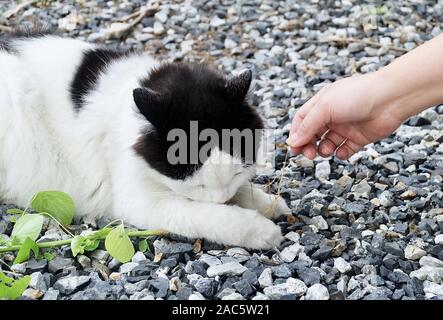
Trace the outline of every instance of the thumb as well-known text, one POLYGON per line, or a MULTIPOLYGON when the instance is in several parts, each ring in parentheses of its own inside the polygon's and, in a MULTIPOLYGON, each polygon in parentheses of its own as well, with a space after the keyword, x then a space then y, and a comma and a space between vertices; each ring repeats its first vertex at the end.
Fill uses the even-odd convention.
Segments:
POLYGON ((328 124, 330 119, 329 112, 325 108, 320 105, 315 106, 309 111, 301 122, 297 129, 289 139, 288 143, 292 148, 296 148, 301 147, 318 139, 316 138, 324 133, 320 131, 328 124))

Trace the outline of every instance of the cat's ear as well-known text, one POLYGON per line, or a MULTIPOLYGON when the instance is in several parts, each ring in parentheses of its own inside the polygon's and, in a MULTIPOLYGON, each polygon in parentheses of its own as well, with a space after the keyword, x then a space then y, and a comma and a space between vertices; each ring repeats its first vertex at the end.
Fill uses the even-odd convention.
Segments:
POLYGON ((226 85, 226 89, 229 95, 234 98, 240 99, 244 99, 250 87, 252 79, 252 71, 250 70, 246 70, 236 76, 234 76, 227 80, 226 85))
POLYGON ((136 105, 140 111, 146 118, 147 120, 156 125, 158 119, 157 114, 158 105, 161 103, 160 99, 160 95, 155 91, 148 88, 138 88, 133 90, 133 98, 136 105))

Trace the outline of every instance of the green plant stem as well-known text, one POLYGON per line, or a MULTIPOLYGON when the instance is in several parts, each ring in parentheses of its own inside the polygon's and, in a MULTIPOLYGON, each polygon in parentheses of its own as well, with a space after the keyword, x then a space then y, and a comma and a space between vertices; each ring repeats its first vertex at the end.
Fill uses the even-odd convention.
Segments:
POLYGON ((160 236, 168 234, 168 232, 164 230, 156 230, 152 231, 146 230, 135 230, 133 231, 128 231, 127 233, 129 237, 143 237, 156 236, 160 236))
MULTIPOLYGON (((140 237, 159 236, 166 235, 168 232, 164 230, 137 230, 135 231, 130 231, 126 234, 130 237, 140 237)), ((44 249, 49 248, 58 247, 66 245, 70 245, 73 239, 69 239, 65 240, 61 240, 53 241, 38 243, 37 244, 40 249, 44 249)), ((6 252, 17 251, 21 249, 21 245, 13 245, 6 247, 0 247, 0 252, 6 252)), ((100 238, 93 234, 85 237, 87 239, 96 240, 96 239, 100 240, 104 240, 108 234, 101 235, 100 238)))

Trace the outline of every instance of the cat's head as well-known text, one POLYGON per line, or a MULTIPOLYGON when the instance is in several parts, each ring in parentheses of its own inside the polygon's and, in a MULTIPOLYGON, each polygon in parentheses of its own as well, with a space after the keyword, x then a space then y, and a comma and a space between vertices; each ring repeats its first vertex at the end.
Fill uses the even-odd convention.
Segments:
POLYGON ((140 88, 136 88, 133 93, 135 103, 142 116, 148 121, 146 129, 142 134, 134 149, 156 173, 157 178, 175 192, 193 200, 223 203, 232 198, 239 187, 254 175, 256 156, 259 147, 263 122, 254 108, 249 105, 247 97, 252 78, 251 70, 245 71, 239 75, 226 78, 218 72, 203 64, 170 63, 161 65, 150 73, 148 77, 140 81, 140 88))

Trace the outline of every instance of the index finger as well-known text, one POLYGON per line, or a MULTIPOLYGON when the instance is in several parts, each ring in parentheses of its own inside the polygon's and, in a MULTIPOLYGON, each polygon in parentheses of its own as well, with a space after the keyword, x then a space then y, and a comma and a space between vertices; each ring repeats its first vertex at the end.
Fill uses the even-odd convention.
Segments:
POLYGON ((294 116, 290 130, 290 137, 296 131, 301 124, 303 120, 311 109, 313 108, 316 103, 318 99, 318 93, 317 93, 298 109, 294 115, 294 116))

